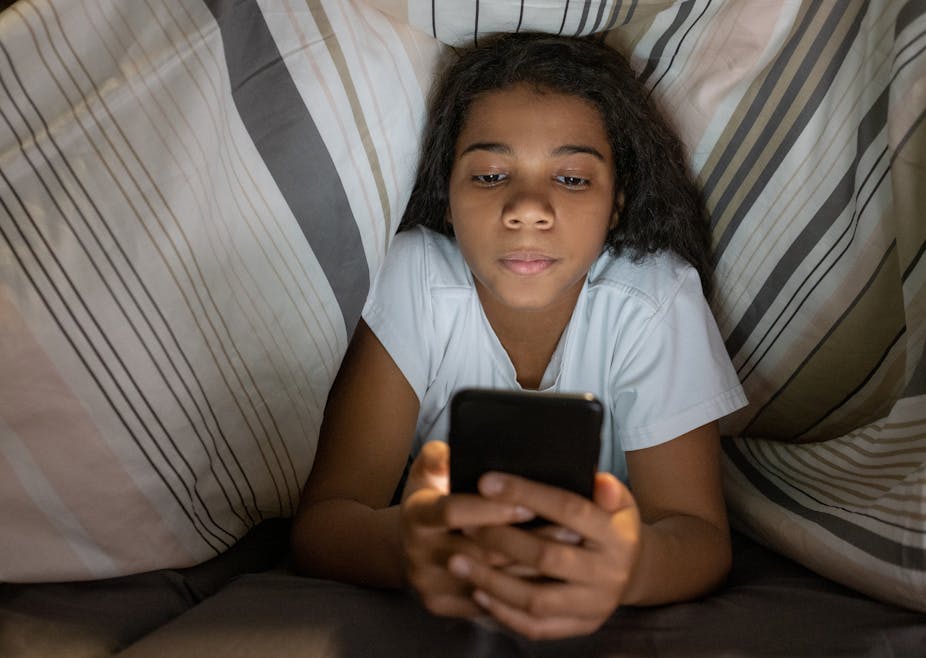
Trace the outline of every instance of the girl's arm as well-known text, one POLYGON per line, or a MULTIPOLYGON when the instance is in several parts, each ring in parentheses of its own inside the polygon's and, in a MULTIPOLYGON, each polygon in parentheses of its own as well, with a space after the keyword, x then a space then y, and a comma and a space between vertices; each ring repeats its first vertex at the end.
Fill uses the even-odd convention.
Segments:
POLYGON ((640 555, 622 599, 624 604, 651 605, 694 598, 706 594, 720 584, 730 570, 732 557, 728 521, 723 497, 720 464, 719 434, 716 422, 712 422, 667 443, 641 450, 626 452, 630 482, 642 519, 640 555))
POLYGON ((472 526, 527 520, 529 511, 507 503, 487 500, 479 496, 447 496, 448 448, 440 442, 427 443, 411 467, 401 506, 389 506, 407 460, 415 429, 420 404, 412 388, 368 326, 361 320, 329 396, 312 473, 306 483, 293 525, 292 545, 295 567, 304 574, 379 587, 398 587, 408 584, 415 588, 430 611, 447 615, 472 615, 480 612, 472 601, 469 585, 446 570, 450 555, 461 553, 479 561, 487 558, 483 551, 457 529, 472 526))
POLYGON ((626 454, 633 495, 610 474, 598 474, 594 502, 571 493, 512 476, 492 474, 480 480, 480 491, 487 497, 522 505, 574 532, 581 540, 580 544, 560 542, 515 528, 483 528, 476 535, 483 548, 506 555, 512 561, 548 577, 547 581, 514 577, 510 570, 495 569, 463 556, 453 556, 450 570, 474 583, 474 598, 501 622, 532 638, 551 638, 587 633, 597 629, 619 605, 649 605, 690 599, 705 594, 722 582, 730 567, 731 555, 729 533, 721 487, 717 423, 709 423, 662 445, 626 454))
POLYGON ((403 566, 399 526, 399 509, 388 507, 404 468, 414 434, 419 405, 413 390, 368 326, 360 320, 328 397, 312 472, 304 488, 293 526, 292 537, 293 556, 296 568, 305 574, 379 586, 397 587, 403 585, 403 566))

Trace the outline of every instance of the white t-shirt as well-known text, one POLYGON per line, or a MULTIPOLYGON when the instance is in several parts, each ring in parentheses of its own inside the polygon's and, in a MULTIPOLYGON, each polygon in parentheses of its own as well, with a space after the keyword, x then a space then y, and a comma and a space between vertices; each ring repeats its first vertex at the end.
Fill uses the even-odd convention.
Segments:
MULTIPOLYGON (((627 481, 624 452, 658 445, 746 405, 747 400, 731 364, 714 319, 703 296, 696 270, 671 253, 656 254, 634 264, 628 257, 614 257, 606 252, 593 264, 568 325, 541 381, 541 391, 594 393, 605 407, 599 468, 627 481)), ((396 235, 361 315, 416 392, 420 406, 413 454, 427 441, 448 439, 450 398, 458 389, 473 386, 520 390, 514 367, 483 312, 470 271, 453 239, 419 227, 396 235)))

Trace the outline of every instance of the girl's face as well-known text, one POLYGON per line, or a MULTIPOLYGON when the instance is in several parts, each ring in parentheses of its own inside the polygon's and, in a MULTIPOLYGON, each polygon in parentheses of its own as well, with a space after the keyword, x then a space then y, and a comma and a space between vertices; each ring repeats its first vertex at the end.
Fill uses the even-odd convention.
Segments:
POLYGON ((613 158, 603 121, 596 107, 584 99, 558 93, 540 93, 525 84, 487 93, 473 102, 457 142, 450 182, 450 221, 462 252, 473 273, 480 298, 487 312, 544 311, 574 306, 589 268, 601 253, 607 231, 616 224, 613 158))

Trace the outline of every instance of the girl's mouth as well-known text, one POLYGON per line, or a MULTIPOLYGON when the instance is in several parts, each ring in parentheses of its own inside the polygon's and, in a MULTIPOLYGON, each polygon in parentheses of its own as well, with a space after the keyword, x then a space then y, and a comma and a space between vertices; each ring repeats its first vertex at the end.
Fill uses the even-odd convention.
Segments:
POLYGON ((549 269, 556 261, 556 259, 542 254, 525 252, 518 252, 509 254, 502 258, 500 262, 507 269, 515 274, 527 276, 539 274, 549 269))

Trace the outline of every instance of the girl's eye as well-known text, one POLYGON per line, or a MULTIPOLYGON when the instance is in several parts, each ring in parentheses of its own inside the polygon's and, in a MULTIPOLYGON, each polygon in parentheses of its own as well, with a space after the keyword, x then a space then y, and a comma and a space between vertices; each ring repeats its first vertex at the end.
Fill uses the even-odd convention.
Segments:
POLYGON ((567 176, 555 176, 556 180, 568 188, 577 189, 586 188, 589 184, 591 180, 576 176, 567 176))
POLYGON ((474 175, 472 178, 475 182, 484 186, 494 186, 499 184, 504 181, 507 177, 505 174, 499 173, 490 173, 486 174, 474 175))

